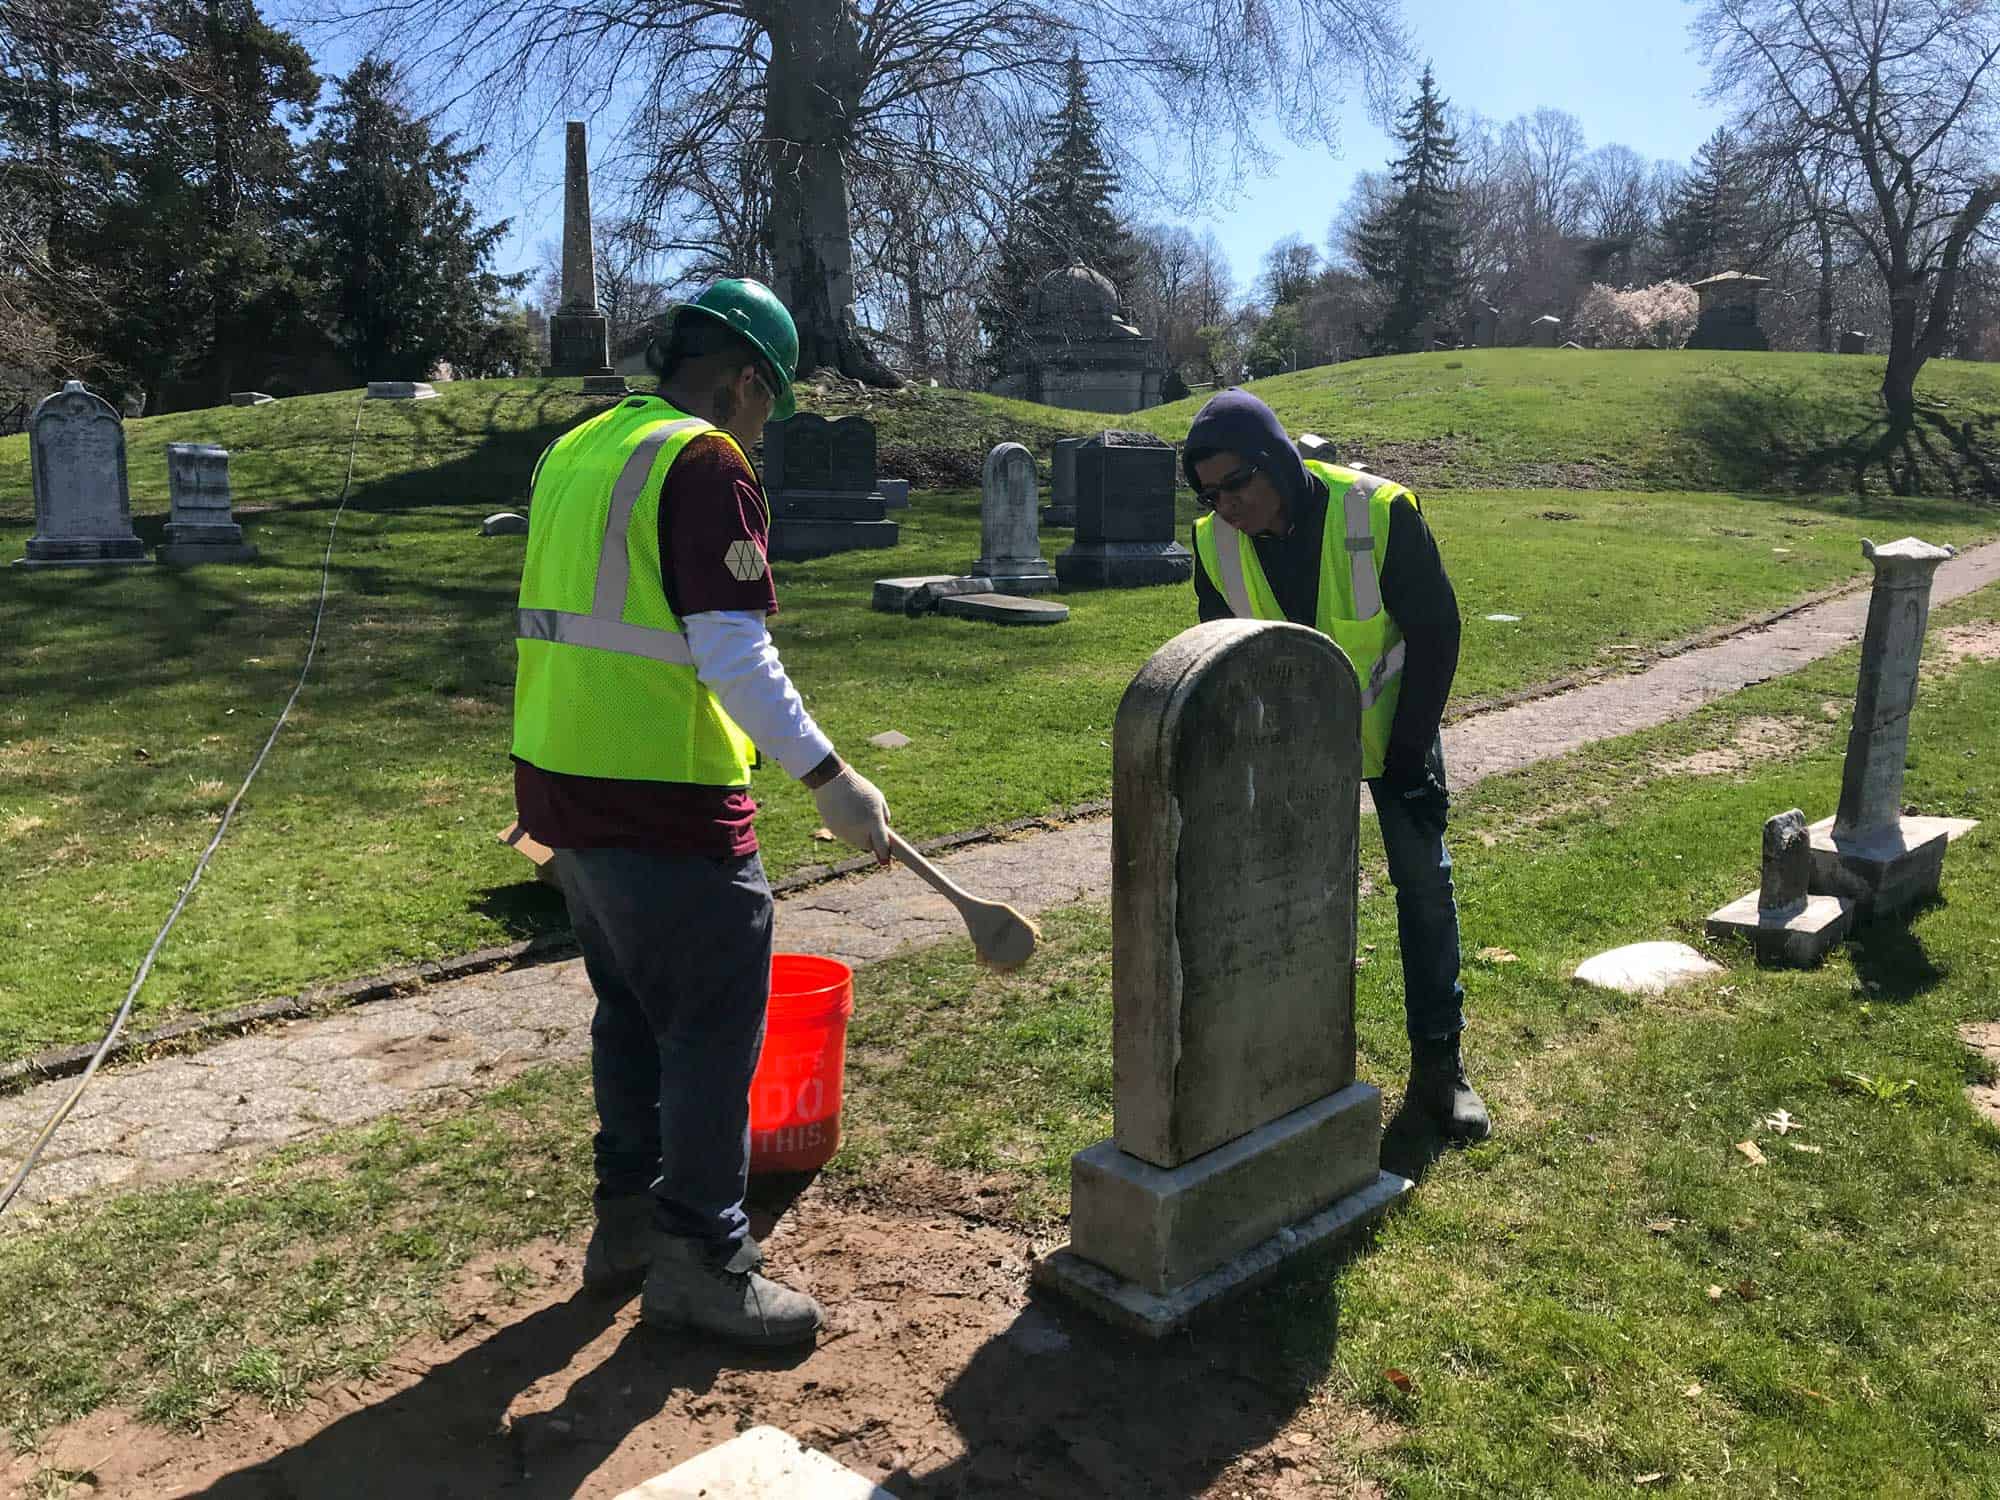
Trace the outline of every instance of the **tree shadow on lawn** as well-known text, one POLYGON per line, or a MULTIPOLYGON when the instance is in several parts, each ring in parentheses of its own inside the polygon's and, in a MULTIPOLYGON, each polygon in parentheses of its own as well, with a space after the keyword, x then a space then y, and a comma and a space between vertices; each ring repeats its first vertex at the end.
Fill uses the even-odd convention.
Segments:
MULTIPOLYGON (((1905 495, 1950 495, 1992 503, 2000 496, 2000 415, 1977 415, 1955 423, 1931 405, 1921 408, 1912 427, 1893 426, 1878 402, 1843 392, 1831 394, 1825 382, 1729 368, 1708 381, 1690 384, 1681 396, 1678 426, 1706 454, 1716 480, 1753 498, 1782 499, 1784 492, 1845 492, 1874 503, 1905 495)), ((1875 515, 1875 503, 1859 514, 1875 515)), ((1883 514, 1899 513, 1892 504, 1883 514)))
POLYGON ((565 898, 559 889, 536 878, 529 878, 510 885, 489 886, 478 894, 472 909, 501 928, 511 942, 547 935, 568 934, 570 930, 565 898))

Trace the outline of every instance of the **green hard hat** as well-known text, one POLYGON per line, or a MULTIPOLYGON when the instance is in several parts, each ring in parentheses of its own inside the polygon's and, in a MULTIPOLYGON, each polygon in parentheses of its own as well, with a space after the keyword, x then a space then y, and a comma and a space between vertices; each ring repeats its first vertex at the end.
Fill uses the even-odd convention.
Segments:
POLYGON ((760 281, 747 278, 721 278, 708 285, 694 301, 680 305, 676 317, 698 316, 720 322, 750 342, 770 367, 768 373, 774 378, 777 397, 772 413, 772 421, 787 421, 797 410, 793 384, 798 360, 799 342, 795 321, 774 292, 760 281))

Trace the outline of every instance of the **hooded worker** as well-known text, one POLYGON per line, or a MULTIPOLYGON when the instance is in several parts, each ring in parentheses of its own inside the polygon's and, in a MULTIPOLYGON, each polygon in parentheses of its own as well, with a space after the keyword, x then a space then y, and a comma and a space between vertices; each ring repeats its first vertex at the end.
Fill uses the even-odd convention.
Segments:
POLYGON ((630 397, 559 437, 537 461, 519 602, 514 737, 516 799, 521 827, 550 848, 597 1002, 592 1028, 597 1223, 582 1266, 587 1290, 626 1293, 644 1283, 643 1319, 760 1346, 810 1342, 824 1321, 814 1299, 759 1275, 762 1252, 747 1230, 748 1093, 762 1044, 772 958, 773 905, 754 830, 751 768, 766 758, 811 789, 822 821, 835 835, 888 861, 888 809, 879 791, 842 761, 791 685, 765 624, 778 607, 767 559, 770 507, 746 452, 769 420, 791 417, 799 337, 787 308, 759 281, 724 278, 676 311, 667 336, 646 351, 658 391, 630 397))
POLYGON ((1455 1141, 1481 1140, 1491 1129, 1485 1105, 1466 1077, 1460 1041, 1464 1018, 1458 923, 1450 857, 1445 844, 1449 802, 1439 728, 1457 662, 1461 622, 1452 585, 1414 495, 1395 483, 1350 467, 1303 456, 1270 408, 1248 391, 1233 389, 1215 395, 1198 413, 1185 442, 1183 464, 1201 513, 1194 524, 1195 584, 1201 621, 1239 617, 1303 624, 1330 636, 1350 659, 1360 684, 1362 768, 1376 808, 1396 898, 1412 1066, 1406 1099, 1455 1141))

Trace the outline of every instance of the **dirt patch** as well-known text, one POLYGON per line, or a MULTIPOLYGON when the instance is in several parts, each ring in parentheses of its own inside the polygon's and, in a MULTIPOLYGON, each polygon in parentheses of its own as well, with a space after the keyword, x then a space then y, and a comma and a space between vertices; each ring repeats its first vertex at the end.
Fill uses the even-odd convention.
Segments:
POLYGON ((1354 1458, 1389 1435, 1365 1416, 1307 1398, 1320 1373, 1284 1366, 1252 1319, 1226 1318, 1160 1346, 1114 1333, 1068 1309, 1029 1302, 1025 1287, 1035 1246, 1022 1230, 980 1215, 975 1206, 1004 1191, 985 1182, 919 1175, 893 1196, 813 1186, 791 1203, 767 1204, 757 1218, 775 1268, 821 1296, 833 1326, 805 1356, 743 1356, 637 1325, 638 1301, 620 1305, 575 1294, 580 1246, 542 1240, 470 1268, 446 1300, 448 1334, 406 1345, 376 1381, 322 1391, 296 1413, 240 1409, 196 1435, 165 1431, 109 1410, 60 1430, 4 1469, 7 1494, 34 1494, 39 1474, 88 1474, 69 1493, 126 1497, 211 1496, 223 1500, 350 1496, 613 1496, 760 1422, 782 1427, 909 1500, 967 1496, 1119 1496, 1290 1497, 1380 1494, 1356 1474, 1354 1458))
POLYGON ((1728 744, 1701 751, 1668 763, 1662 768, 1663 774, 1703 776, 1735 774, 1770 760, 1792 756, 1807 746, 1812 736, 1804 725, 1796 721, 1769 717, 1751 717, 1738 724, 1728 744))
POLYGON ((2000 1127, 2000 1021, 1962 1025, 1956 1034, 1967 1047, 1981 1054, 1995 1071, 1996 1083, 1968 1085, 1966 1093, 1976 1110, 1995 1125, 2000 1127))
POLYGON ((2000 621, 1987 621, 1961 626, 1957 626, 1932 633, 1926 646, 1926 665, 1947 670, 1968 661, 1982 662, 2000 660, 2000 621))

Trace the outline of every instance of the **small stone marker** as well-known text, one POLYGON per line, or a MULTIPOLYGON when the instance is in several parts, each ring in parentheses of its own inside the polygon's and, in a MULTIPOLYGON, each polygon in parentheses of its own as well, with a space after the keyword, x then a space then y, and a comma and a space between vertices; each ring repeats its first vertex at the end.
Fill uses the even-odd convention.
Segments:
POLYGON ((1068 605, 1053 601, 990 592, 949 595, 940 599, 937 608, 940 615, 977 620, 1004 625, 1045 625, 1065 622, 1069 617, 1068 605))
POLYGON ((396 381, 370 381, 367 385, 365 400, 420 400, 435 399, 438 393, 428 382, 396 381))
POLYGON ((624 1492, 615 1500, 898 1500, 894 1495, 820 1451, 808 1448, 780 1429, 758 1425, 639 1486, 624 1492))
POLYGON ((167 449, 171 515, 165 529, 166 539, 157 552, 161 563, 180 566, 254 561, 258 555, 257 548, 244 542, 241 526, 233 521, 228 452, 218 446, 203 444, 168 444, 167 449))
POLYGON ((1803 811, 1794 809, 1768 819, 1763 830, 1762 880, 1759 889, 1710 914, 1706 924, 1706 933, 1715 938, 1739 937, 1750 941, 1759 961, 1793 967, 1814 967, 1843 939, 1852 923, 1853 905, 1844 899, 1810 894, 1811 846, 1803 811))
POLYGON ((1072 529, 1077 523, 1076 454, 1086 441, 1080 437, 1055 440, 1051 452, 1051 504, 1041 512, 1042 525, 1072 529))
POLYGON ((1840 335, 1839 352, 1843 355, 1860 355, 1867 353, 1868 335, 1864 331, 1850 330, 1840 335))
POLYGON ((1148 433, 1107 430, 1086 441, 1076 452, 1076 534, 1074 543, 1057 557, 1056 570, 1065 587, 1137 587, 1186 583, 1193 574, 1193 554, 1176 539, 1174 485, 1178 465, 1174 448, 1148 433))
POLYGON ((1553 315, 1544 315, 1535 320, 1530 326, 1530 342, 1533 347, 1548 349, 1555 349, 1560 341, 1561 321, 1553 315))
POLYGON ((1723 968, 1682 942, 1659 941, 1633 944, 1596 955, 1579 966, 1572 977, 1578 983, 1635 995, 1655 995, 1703 976, 1723 972, 1723 968))
POLYGON ((1911 537, 1878 548, 1865 538, 1861 546, 1875 570, 1838 811, 1811 828, 1813 892, 1852 899, 1857 921, 1898 912, 1938 893, 1947 845, 1978 825, 1972 820, 1903 815, 1903 787, 1909 728, 1935 570, 1955 552, 1911 537))
POLYGON ((1521 621, 1521 616, 1505 613, 1491 613, 1484 617, 1488 622, 1503 623, 1517 623, 1521 621))
POLYGON ((989 453, 983 467, 981 516, 982 554, 969 571, 992 579, 996 590, 1021 594, 1053 591, 1060 585, 1054 571, 1039 552, 1036 472, 1031 452, 1019 443, 998 443, 989 453))
POLYGON ((868 742, 877 748, 891 750, 907 747, 911 742, 910 737, 896 730, 888 730, 871 736, 868 742))
POLYGON ((908 509, 910 504, 910 483, 907 479, 882 477, 878 479, 876 488, 883 496, 886 509, 908 509))
POLYGON ((76 381, 67 381, 62 390, 41 400, 28 422, 31 475, 37 527, 17 565, 32 567, 94 567, 145 564, 151 562, 131 523, 123 423, 116 409, 76 381))
POLYGON ((253 391, 231 393, 231 404, 236 407, 250 407, 274 403, 275 398, 265 393, 253 391))
POLYGON ((1290 624, 1227 620, 1193 627, 1159 650, 1129 686, 1115 718, 1113 850, 1114 1136, 1072 1159, 1072 1245, 1037 1263, 1034 1280, 1110 1319, 1156 1337, 1180 1328, 1197 1309, 1274 1271, 1290 1257, 1372 1220, 1412 1184, 1379 1168, 1380 1091, 1355 1079, 1354 1004, 1360 767, 1358 682, 1348 661, 1325 635, 1290 624))
POLYGON ((992 579, 971 575, 922 575, 902 578, 881 579, 874 582, 871 603, 873 609, 885 612, 917 615, 937 612, 941 599, 958 594, 989 593, 993 591, 992 579))
POLYGON ((504 511, 487 516, 481 523, 481 534, 486 536, 527 535, 530 528, 528 518, 517 513, 504 511))

